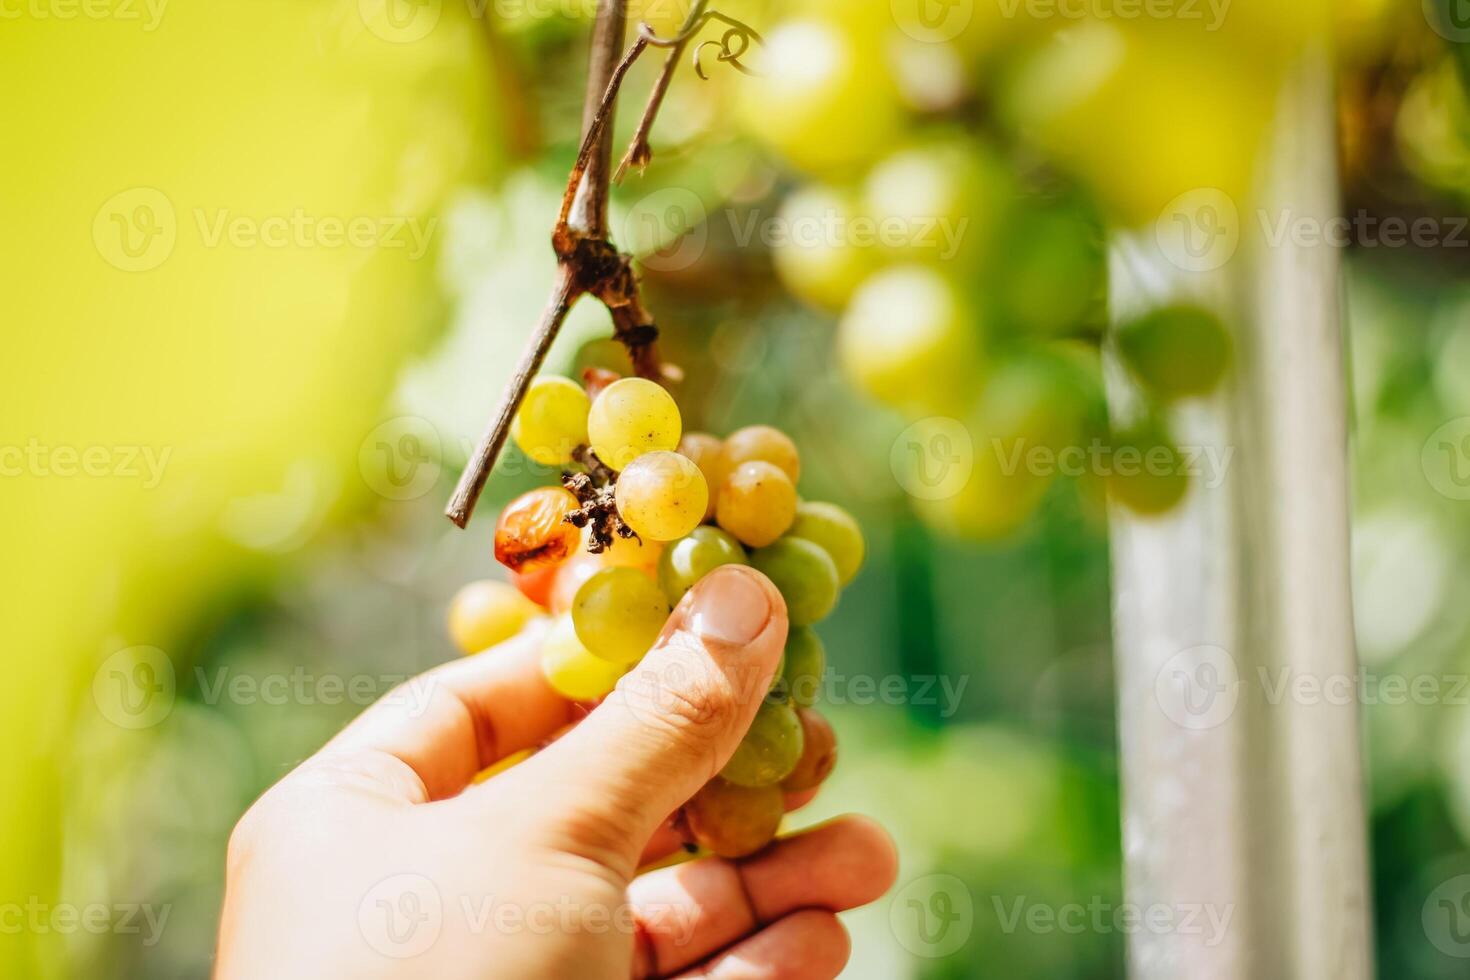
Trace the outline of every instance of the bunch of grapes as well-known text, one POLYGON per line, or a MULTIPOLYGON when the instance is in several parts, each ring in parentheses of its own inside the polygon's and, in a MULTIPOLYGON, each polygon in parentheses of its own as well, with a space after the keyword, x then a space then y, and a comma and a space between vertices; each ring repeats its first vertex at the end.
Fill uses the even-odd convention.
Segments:
POLYGON ((513 585, 477 581, 461 591, 450 607, 450 633, 463 651, 476 652, 512 636, 538 615, 553 617, 541 647, 541 667, 550 686, 569 699, 592 703, 605 696, 654 644, 678 601, 706 575, 725 564, 750 565, 768 577, 784 597, 791 626, 781 665, 738 749, 723 770, 685 806, 677 822, 692 843, 729 858, 754 853, 776 836, 787 794, 815 789, 835 765, 836 736, 816 709, 826 667, 825 646, 812 627, 829 614, 864 560, 865 542, 855 518, 834 504, 799 499, 800 456, 790 437, 770 426, 745 427, 722 439, 702 432, 683 432, 679 408, 662 385, 640 378, 610 378, 590 372, 587 389, 567 377, 543 376, 533 382, 512 425, 511 436, 527 456, 545 465, 565 467, 561 486, 536 488, 512 501, 499 516, 494 538, 495 555, 512 573, 513 585))
POLYGON ((1164 305, 1120 327, 1108 325, 1107 227, 1124 214, 1121 197, 1037 137, 1035 95, 1082 97, 1083 78, 1047 75, 1058 19, 1002 18, 982 4, 934 24, 912 0, 795 0, 767 30, 760 78, 742 80, 737 108, 750 134, 792 165, 793 183, 779 205, 784 235, 772 255, 778 276, 796 298, 837 319, 836 357, 853 385, 914 423, 913 452, 894 456, 904 486, 929 483, 925 470, 958 448, 932 421, 953 418, 967 433, 973 459, 964 485, 915 494, 920 515, 938 528, 975 537, 1000 537, 1020 527, 1038 506, 1056 474, 1083 467, 1078 487, 1093 500, 1105 495, 1141 514, 1166 512, 1182 499, 1190 485, 1168 424, 1169 408, 1180 399, 1209 394, 1223 379, 1231 355, 1228 331, 1216 315, 1195 305, 1164 305), (1110 343, 1140 389, 1136 410, 1110 417, 1103 393, 1100 351, 1110 343), (1070 452, 1067 469, 1051 462, 1070 452))

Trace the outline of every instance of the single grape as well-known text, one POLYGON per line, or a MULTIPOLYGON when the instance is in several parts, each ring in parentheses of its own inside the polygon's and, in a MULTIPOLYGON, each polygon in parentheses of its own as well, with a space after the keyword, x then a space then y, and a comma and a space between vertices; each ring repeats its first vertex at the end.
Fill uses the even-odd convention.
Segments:
POLYGON ((1181 453, 1174 445, 1162 424, 1153 419, 1145 419, 1115 434, 1107 462, 1106 485, 1111 498, 1139 514, 1147 516, 1160 515, 1174 508, 1188 492, 1190 481, 1181 453))
POLYGON ((802 538, 785 537, 751 553, 751 564, 771 579, 785 599, 790 623, 797 626, 809 625, 819 621, 829 614, 836 604, 839 591, 839 580, 836 566, 829 554, 820 546, 802 538))
POLYGON ((892 258, 954 267, 959 262, 969 269, 989 256, 999 229, 1003 227, 1012 195, 1008 168, 986 144, 969 138, 934 139, 921 146, 902 149, 876 164, 864 183, 863 212, 881 230, 879 246, 892 258))
POLYGON ((701 432, 686 432, 681 439, 677 451, 694 462, 705 477, 709 493, 709 499, 704 519, 707 520, 713 517, 716 500, 716 493, 723 480, 720 462, 723 446, 723 441, 710 434, 701 432))
POLYGON ((837 758, 836 735, 829 722, 819 713, 809 708, 800 708, 796 710, 803 730, 803 752, 795 768, 781 783, 782 789, 789 792, 800 792, 816 788, 826 779, 835 766, 837 758))
POLYGON ((593 701, 606 695, 613 689, 625 670, 623 666, 598 657, 589 652, 578 637, 570 614, 557 617, 543 641, 541 651, 541 665, 543 673, 552 688, 567 699, 579 701, 593 701))
POLYGON ((720 774, 726 780, 740 785, 753 787, 775 785, 791 773, 801 756, 803 748, 801 723, 792 705, 779 701, 767 700, 762 703, 750 728, 720 774))
POLYGON ((682 423, 678 408, 670 394, 657 383, 641 378, 623 378, 611 384, 592 401, 588 419, 588 434, 591 447, 601 461, 616 470, 624 469, 640 456, 648 452, 673 450, 680 441, 682 423))
POLYGON ((522 495, 510 503, 501 513, 494 536, 494 555, 499 562, 514 571, 528 572, 539 568, 558 564, 572 553, 579 541, 579 530, 564 520, 567 515, 578 509, 579 503, 570 492, 560 487, 542 487, 522 495))
POLYGON ((781 676, 783 690, 796 705, 805 707, 816 703, 821 692, 826 665, 826 656, 824 644, 818 635, 810 626, 792 626, 789 630, 784 652, 783 666, 781 676))
POLYGON ((933 267, 911 264, 888 269, 870 278, 856 293, 839 326, 837 345, 838 358, 848 376, 872 397, 898 408, 918 412, 941 412, 952 415, 961 411, 971 384, 972 365, 977 362, 977 334, 953 284, 933 267))
POLYGON ((777 149, 799 167, 818 174, 867 160, 891 143, 902 125, 898 89, 886 67, 882 40, 853 30, 848 19, 797 18, 784 21, 768 33, 756 56, 758 73, 739 88, 738 110, 749 132, 777 149))
POLYGON ((565 465, 571 461, 573 449, 588 442, 587 422, 591 403, 585 391, 569 378, 555 376, 540 376, 532 382, 512 423, 511 436, 524 453, 537 463, 550 466, 565 465))
POLYGON ((688 534, 702 522, 708 506, 709 490, 704 475, 694 462, 676 452, 656 451, 639 456, 620 473, 615 490, 615 499, 619 513, 625 523, 640 535, 656 541, 670 541, 688 534))
POLYGON ((797 503, 795 487, 785 472, 774 464, 762 460, 739 464, 726 478, 719 491, 715 514, 719 525, 749 547, 764 547, 785 533, 795 519, 797 503))
POLYGON ((812 183, 787 196, 779 212, 780 226, 790 231, 773 249, 772 258, 778 277, 793 295, 820 309, 834 312, 843 309, 857 288, 879 265, 874 245, 854 234, 857 206, 850 193, 812 183))
POLYGON ((553 582, 550 588, 546 604, 552 613, 559 614, 570 612, 576 596, 582 585, 590 578, 605 567, 599 556, 580 551, 556 568, 553 582))
POLYGON ((1231 358, 1231 339, 1223 323, 1214 313, 1199 307, 1180 305, 1160 308, 1119 326, 1116 332, 1118 352, 1134 375, 1149 391, 1165 401, 1210 394, 1223 379, 1231 358))
POLYGON ((457 592, 451 601, 448 614, 448 631, 456 646, 466 654, 477 653, 504 641, 515 635, 542 610, 511 584, 495 580, 482 580, 467 584, 457 592))
POLYGON ((549 608, 551 601, 551 594, 562 564, 551 564, 525 571, 512 571, 511 576, 512 582, 520 593, 541 608, 549 608))
POLYGON ((577 636, 591 653, 603 659, 625 665, 634 663, 644 655, 656 640, 670 614, 670 606, 659 586, 646 575, 632 568, 612 567, 595 572, 578 590, 571 612, 577 636))
POLYGON ((800 457, 796 446, 789 436, 777 429, 764 425, 754 425, 737 430, 726 437, 719 463, 721 473, 730 474, 741 464, 754 461, 764 461, 775 465, 784 471, 794 485, 800 480, 800 457))
POLYGON ((768 844, 776 835, 785 810, 784 794, 778 786, 744 787, 716 777, 704 786, 683 808, 684 823, 696 844, 721 857, 734 859, 753 854, 768 844))
POLYGON ((658 569, 658 580, 670 603, 677 603, 689 589, 712 570, 725 564, 747 564, 745 551, 734 537, 716 527, 699 526, 688 535, 670 544, 663 550, 658 569))
POLYGON ((834 504, 822 502, 803 502, 798 505, 796 519, 787 534, 812 541, 827 551, 837 567, 840 585, 845 586, 854 577, 861 566, 865 555, 865 541, 857 521, 845 510, 834 504))
MULTIPOLYGON (((634 536, 626 538, 614 534, 611 544, 596 556, 603 567, 625 567, 637 569, 646 573, 653 573, 657 568, 663 549, 663 543, 650 538, 634 536)), ((585 539, 583 546, 585 551, 586 545, 585 539)))

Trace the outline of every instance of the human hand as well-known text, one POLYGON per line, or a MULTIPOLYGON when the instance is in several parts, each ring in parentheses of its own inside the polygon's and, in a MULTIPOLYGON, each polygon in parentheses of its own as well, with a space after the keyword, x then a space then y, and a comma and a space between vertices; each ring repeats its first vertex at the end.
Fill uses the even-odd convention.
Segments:
POLYGON ((739 743, 777 669, 787 630, 784 601, 766 578, 746 567, 727 566, 710 573, 679 604, 657 645, 609 698, 543 751, 480 784, 473 777, 507 755, 540 744, 584 713, 548 687, 538 665, 538 627, 486 653, 444 665, 409 683, 425 701, 390 694, 260 798, 240 821, 231 838, 217 965, 219 978, 615 977, 678 976, 833 978, 848 960, 848 937, 834 913, 878 899, 896 876, 896 853, 887 835, 868 819, 846 817, 781 842, 737 862, 708 857, 639 875, 637 870, 679 848, 668 817, 720 769, 739 743))

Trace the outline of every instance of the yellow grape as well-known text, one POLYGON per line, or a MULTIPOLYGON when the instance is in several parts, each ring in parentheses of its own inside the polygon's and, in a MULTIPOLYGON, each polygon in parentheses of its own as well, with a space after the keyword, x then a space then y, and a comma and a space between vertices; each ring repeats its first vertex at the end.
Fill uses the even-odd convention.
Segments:
POLYGON ((774 464, 783 470, 794 485, 800 480, 800 457, 796 446, 789 436, 774 427, 763 425, 754 425, 737 430, 726 437, 719 465, 722 473, 729 473, 744 462, 763 461, 774 464))
POLYGON ((1007 171, 983 143, 971 140, 953 139, 899 151, 876 165, 864 183, 863 213, 881 232, 879 245, 892 258, 952 266, 957 260, 976 261, 987 255, 1003 219, 1008 198, 1007 171))
POLYGON ((975 333, 953 285, 938 271, 927 266, 907 265, 888 269, 871 278, 859 289, 841 322, 838 335, 838 357, 853 382, 876 398, 898 408, 954 414, 977 360, 975 333))
POLYGON ((823 502, 802 502, 798 506, 796 519, 788 533, 792 536, 812 541, 824 549, 833 560, 838 572, 839 584, 845 586, 854 577, 861 566, 865 555, 865 542, 858 522, 844 509, 834 504, 823 502))
POLYGON ((779 786, 743 787, 717 777, 708 783, 683 808, 684 823, 696 844, 721 857, 734 859, 747 856, 760 850, 775 837, 785 810, 784 794, 779 786))
POLYGON ((718 525, 749 547, 762 547, 776 540, 790 527, 796 516, 797 498, 795 487, 785 472, 774 464, 759 460, 739 464, 726 478, 719 492, 716 513, 718 525))
POLYGON ((799 167, 815 173, 855 165, 872 158, 893 140, 900 126, 899 90, 886 68, 882 41, 847 29, 847 24, 839 19, 799 18, 784 22, 766 34, 765 43, 755 55, 756 76, 741 81, 739 109, 750 134, 769 143, 799 167))
POLYGON ((638 661, 656 641, 670 613, 670 605, 659 585, 645 574, 635 569, 614 567, 600 570, 589 578, 579 589, 572 606, 572 618, 577 636, 591 653, 603 659, 625 665, 638 661))
POLYGON ((723 444, 722 440, 710 434, 701 432, 686 432, 681 439, 677 449, 679 453, 693 461, 704 475, 709 491, 709 500, 705 515, 706 521, 714 515, 715 493, 722 481, 721 471, 719 467, 723 444))
POLYGON ((606 695, 613 689, 625 670, 623 666, 593 655, 578 638, 571 615, 565 614, 557 617, 543 641, 541 652, 541 664, 542 672, 553 689, 566 698, 579 701, 593 701, 606 695))
POLYGON ((541 613, 540 609, 511 584, 495 580, 483 580, 470 583, 459 590, 451 601, 448 614, 448 630, 452 639, 461 651, 467 654, 477 653, 502 642, 517 634, 526 624, 541 613))
POLYGON ((646 454, 633 461, 619 476, 615 490, 615 499, 619 514, 634 531, 655 541, 671 541, 687 535, 702 522, 708 506, 709 490, 703 474, 691 460, 677 453, 662 451, 646 454))
POLYGON ((679 443, 682 425, 681 415, 671 395, 657 383, 641 378, 623 378, 606 387, 592 402, 588 419, 588 434, 591 447, 601 461, 616 470, 622 470, 639 457, 649 452, 673 450, 679 443))
POLYGON ((855 222, 857 207, 850 194, 826 186, 811 184, 786 196, 780 210, 781 227, 787 230, 784 240, 777 242, 772 254, 775 270, 785 286, 795 296, 821 309, 835 311, 842 309, 862 282, 877 268, 878 260, 873 242, 858 240, 859 227, 855 222))
POLYGON ((549 466, 563 465, 571 461, 573 450, 588 441, 588 417, 591 402, 585 391, 569 378, 555 376, 541 376, 533 381, 512 423, 511 436, 523 452, 537 463, 549 466))

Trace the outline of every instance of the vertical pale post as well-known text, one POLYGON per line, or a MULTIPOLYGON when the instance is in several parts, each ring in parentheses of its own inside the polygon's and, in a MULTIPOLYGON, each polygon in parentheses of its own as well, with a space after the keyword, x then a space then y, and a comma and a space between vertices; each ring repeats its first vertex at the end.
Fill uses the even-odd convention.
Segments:
MULTIPOLYGON (((1240 247, 1216 268, 1180 268, 1154 231, 1117 242, 1113 256, 1115 318, 1173 299, 1190 298, 1220 310, 1236 328, 1236 366, 1226 391, 1206 402, 1183 406, 1169 416, 1180 444, 1201 449, 1202 469, 1184 506, 1162 518, 1140 519, 1115 506, 1111 514, 1126 890, 1130 904, 1169 908, 1176 926, 1195 909, 1194 929, 1138 929, 1129 938, 1129 974, 1138 980, 1277 977, 1304 980, 1366 980, 1372 973, 1372 944, 1358 704, 1292 683, 1306 677, 1337 692, 1358 690, 1350 598, 1347 409, 1337 253, 1330 247, 1270 237, 1284 217, 1320 224, 1338 212, 1332 92, 1328 59, 1314 52, 1285 77, 1255 201, 1235 212, 1240 247)), ((1109 397, 1115 415, 1127 416, 1136 397, 1115 363, 1109 363, 1109 397)))

